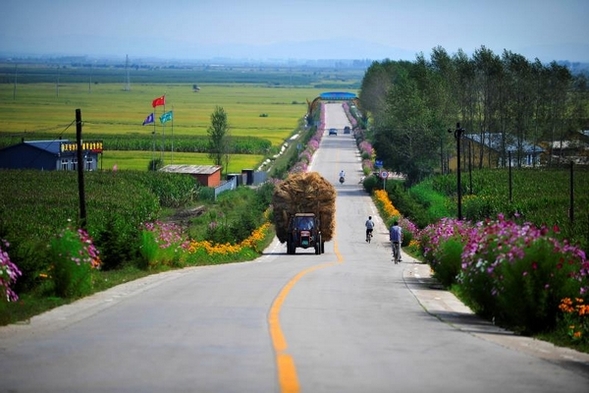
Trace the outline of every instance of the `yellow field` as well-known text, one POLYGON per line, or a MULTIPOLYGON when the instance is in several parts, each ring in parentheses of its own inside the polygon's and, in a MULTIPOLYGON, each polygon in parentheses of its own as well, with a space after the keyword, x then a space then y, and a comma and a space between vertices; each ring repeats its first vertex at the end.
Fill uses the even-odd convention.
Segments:
MULTIPOLYGON (((231 134, 235 136, 256 136, 270 140, 274 146, 278 146, 289 137, 307 111, 307 100, 311 101, 325 89, 305 88, 279 88, 251 85, 199 85, 201 91, 193 93, 191 84, 159 84, 131 85, 131 91, 123 91, 124 84, 61 84, 58 89, 55 84, 23 84, 15 86, 11 84, 0 84, 0 133, 18 133, 30 131, 50 132, 57 137, 61 135, 68 137, 75 135, 75 110, 79 108, 82 114, 84 138, 91 138, 93 133, 110 134, 149 133, 153 132, 153 125, 142 126, 142 122, 153 109, 151 105, 152 99, 166 94, 166 111, 174 110, 173 134, 205 135, 210 122, 210 116, 216 106, 223 107, 228 116, 231 134), (259 117, 264 113, 268 117, 259 117)), ((160 106, 155 109, 156 119, 161 115, 165 107, 160 106)), ((172 122, 167 122, 165 134, 171 132, 172 122)), ((162 126, 157 119, 156 128, 158 134, 162 126)))

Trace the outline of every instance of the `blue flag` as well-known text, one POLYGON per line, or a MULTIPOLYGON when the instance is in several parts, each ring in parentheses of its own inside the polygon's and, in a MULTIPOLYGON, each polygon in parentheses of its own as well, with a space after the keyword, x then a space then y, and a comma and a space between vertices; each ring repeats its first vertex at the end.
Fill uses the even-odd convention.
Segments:
POLYGON ((168 111, 161 115, 160 118, 159 117, 161 123, 163 124, 173 119, 173 111, 168 111))
POLYGON ((150 113, 143 122, 143 126, 147 124, 154 123, 154 113, 150 113))

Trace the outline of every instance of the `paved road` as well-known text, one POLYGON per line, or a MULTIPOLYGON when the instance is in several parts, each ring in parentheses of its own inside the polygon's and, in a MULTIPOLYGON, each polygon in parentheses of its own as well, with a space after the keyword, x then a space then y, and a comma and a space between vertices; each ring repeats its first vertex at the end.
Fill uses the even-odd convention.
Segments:
MULTIPOLYGON (((376 210, 369 197, 360 189, 360 159, 350 135, 326 136, 311 166, 335 184, 338 191, 335 240, 326 244, 326 254, 318 255, 298 249, 296 255, 286 255, 286 247, 275 241, 260 259, 247 263, 191 268, 151 276, 109 290, 33 318, 30 323, 0 328, 0 392, 368 392, 586 392, 589 385, 589 356, 510 334, 474 317, 470 311, 448 293, 437 288, 429 277, 429 269, 406 256, 398 266, 391 262, 386 229, 377 216, 374 242, 365 244, 363 223, 369 214, 376 216, 376 210), (336 177, 342 168, 347 172, 347 182, 340 186, 336 177)), ((347 123, 340 104, 329 104, 326 125, 341 128, 347 123)))

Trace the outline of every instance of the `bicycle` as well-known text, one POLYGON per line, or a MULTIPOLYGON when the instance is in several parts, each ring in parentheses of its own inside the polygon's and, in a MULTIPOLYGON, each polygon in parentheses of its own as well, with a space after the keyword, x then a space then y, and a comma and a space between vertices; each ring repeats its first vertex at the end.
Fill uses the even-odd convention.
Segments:
POLYGON ((366 242, 369 243, 371 242, 371 238, 373 237, 372 230, 367 230, 366 233, 366 242))
POLYGON ((400 243, 398 242, 393 242, 392 244, 393 256, 393 260, 395 264, 399 263, 401 261, 400 248, 400 243))

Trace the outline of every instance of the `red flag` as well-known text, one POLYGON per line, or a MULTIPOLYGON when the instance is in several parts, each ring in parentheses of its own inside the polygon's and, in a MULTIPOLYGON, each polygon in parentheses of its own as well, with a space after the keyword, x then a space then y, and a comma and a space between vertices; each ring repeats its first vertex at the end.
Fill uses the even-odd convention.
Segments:
POLYGON ((152 101, 152 107, 154 107, 155 109, 156 106, 165 105, 165 95, 162 96, 157 98, 152 101))

